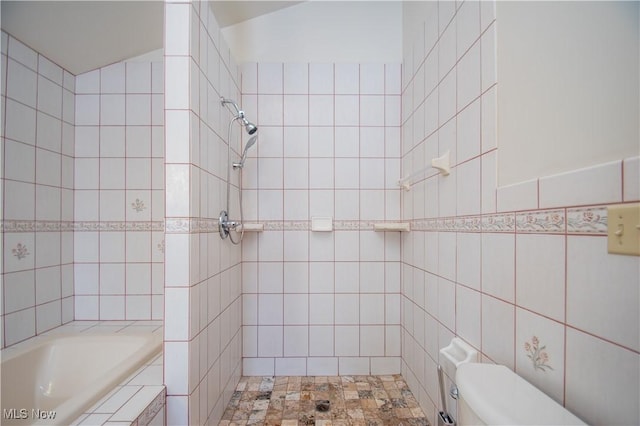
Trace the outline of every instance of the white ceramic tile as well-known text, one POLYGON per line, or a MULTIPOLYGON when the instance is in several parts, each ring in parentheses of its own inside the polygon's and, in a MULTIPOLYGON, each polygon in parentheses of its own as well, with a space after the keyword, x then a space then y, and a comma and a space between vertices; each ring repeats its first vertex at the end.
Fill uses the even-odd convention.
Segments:
POLYGON ((285 157, 304 157, 308 156, 309 150, 308 141, 309 137, 307 128, 301 127, 284 127, 283 145, 284 145, 283 151, 285 157))
POLYGON ((335 324, 350 325, 359 324, 359 296, 356 294, 335 294, 335 324))
POLYGON ((258 297, 258 325, 279 325, 283 324, 283 296, 276 294, 260 294, 258 297))
POLYGON ((151 63, 147 62, 128 62, 126 65, 126 89, 127 93, 151 93, 151 63))
POLYGON ((132 95, 126 94, 126 125, 149 125, 151 122, 151 95, 147 94, 143 95, 139 94, 134 94, 132 95))
POLYGON ((35 275, 33 270, 6 274, 4 280, 4 299, 5 303, 3 313, 7 314, 34 306, 36 294, 35 275))
POLYGON ((482 70, 481 68, 482 82, 482 91, 486 91, 490 87, 496 83, 497 79, 497 54, 496 50, 497 46, 496 37, 496 25, 494 24, 481 36, 481 62, 482 70))
POLYGON ((38 80, 37 99, 38 110, 51 115, 58 119, 62 119, 62 89, 60 85, 52 82, 46 78, 39 76, 38 80))
POLYGON ((6 99, 6 122, 5 137, 32 145, 36 145, 36 110, 9 99, 6 99))
POLYGON ((360 323, 373 325, 376 324, 384 324, 384 294, 360 294, 360 323))
POLYGON ((30 182, 35 182, 35 154, 36 150, 31 146, 25 144, 14 142, 10 140, 5 140, 5 158, 12 160, 10 161, 6 161, 4 169, 5 178, 12 180, 16 180, 30 182))
POLYGON ((385 121, 384 114, 385 109, 384 104, 384 96, 368 95, 360 97, 360 126, 379 126, 383 125, 385 121))
POLYGON ((357 293, 359 290, 359 263, 355 262, 340 262, 335 264, 335 289, 336 293, 357 293))
POLYGON ((91 95, 76 95, 75 104, 75 111, 76 125, 99 125, 99 116, 100 96, 96 95, 91 95))
POLYGON ((309 95, 309 125, 326 125, 330 126, 334 124, 334 97, 330 95, 309 95))
POLYGON ((165 11, 167 17, 165 25, 165 44, 164 48, 166 56, 173 55, 189 55, 189 37, 190 33, 189 28, 191 17, 190 19, 191 4, 168 4, 165 11))
POLYGON ((335 356, 358 356, 360 353, 360 327, 356 326, 335 326, 335 356))
POLYGON ((638 257, 607 254, 607 240, 601 237, 571 236, 567 238, 567 296, 566 313, 567 323, 577 328, 636 350, 640 348, 639 336, 640 312, 637 302, 639 296, 638 281, 638 273, 640 262, 638 257))
POLYGON ((480 289, 481 275, 481 234, 477 233, 457 233, 456 252, 456 281, 464 285, 472 288, 478 290, 480 289))
POLYGON ((98 296, 80 296, 76 295, 73 299, 74 299, 74 316, 75 320, 98 320, 99 305, 98 302, 98 296))
POLYGON ((385 326, 362 326, 360 329, 360 356, 383 356, 385 353, 384 341, 385 331, 385 326))
POLYGON ((61 122, 58 120, 43 113, 39 112, 37 114, 37 139, 36 141, 38 146, 59 153, 61 150, 61 122))
POLYGON ((282 356, 283 348, 283 326, 258 326, 258 357, 273 357, 282 356))
POLYGON ((564 397, 564 388, 565 330, 562 324, 534 314, 526 310, 517 308, 516 313, 516 372, 562 405, 564 397))
POLYGON ((306 358, 278 358, 274 361, 276 362, 275 371, 275 376, 302 376, 306 375, 306 358))
POLYGON ((369 189, 360 191, 360 220, 384 220, 384 191, 373 190, 369 189))
POLYGON ((541 178, 539 185, 540 208, 606 203, 613 203, 622 201, 622 169, 620 160, 547 177, 541 178))
POLYGON ((188 378, 189 376, 188 369, 189 346, 188 342, 165 342, 164 347, 164 381, 168 389, 173 389, 177 392, 186 393, 188 390, 188 378))
POLYGON ((126 130, 126 153, 127 157, 149 157, 151 153, 151 128, 147 126, 129 126, 126 130))
POLYGON ((482 291, 507 301, 513 302, 515 287, 514 283, 515 275, 515 236, 512 234, 500 234, 482 233, 482 253, 487 255, 482 255, 482 291))
POLYGON ((74 242, 75 262, 98 262, 98 249, 99 245, 97 232, 82 232, 80 233, 74 233, 74 242))
POLYGON ((307 374, 319 376, 319 375, 334 376, 338 376, 338 358, 322 357, 312 357, 307 359, 307 374))
POLYGON ((306 94, 309 90, 309 82, 308 71, 309 65, 305 63, 284 63, 284 94, 306 94))
MULTIPOLYGON (((309 235, 307 231, 284 231, 284 258, 288 261, 309 261, 309 235)), ((306 220, 307 216, 305 215, 303 219, 301 215, 297 217, 292 216, 288 218, 285 215, 285 220, 306 220)))
MULTIPOLYGON (((99 126, 100 137, 100 156, 105 157, 125 157, 125 128, 118 126, 99 126)), ((76 127, 77 132, 80 127, 76 127)))
POLYGON ((355 357, 339 357, 339 375, 366 375, 370 374, 369 362, 369 358, 361 357, 359 358, 355 357))
POLYGON ((456 15, 456 27, 457 35, 456 39, 457 45, 456 49, 459 59, 480 36, 480 2, 470 2, 468 3, 463 3, 456 15))
POLYGON ((360 232, 360 261, 384 261, 384 233, 382 233, 371 231, 360 232))
POLYGON ((632 201, 636 201, 640 200, 640 157, 632 157, 624 160, 623 165, 623 199, 625 202, 632 201))
POLYGON ((334 298, 333 294, 309 294, 309 323, 314 325, 333 324, 334 318, 334 298))
POLYGON ((322 127, 312 126, 314 127, 309 127, 309 157, 334 157, 334 128, 326 126, 322 127))
POLYGON ((266 63, 262 62, 257 64, 258 89, 258 93, 263 94, 279 94, 283 93, 283 63, 266 63))
POLYGON ((360 94, 381 94, 385 93, 385 77, 387 77, 388 83, 387 93, 392 93, 396 92, 399 81, 399 77, 393 73, 399 71, 397 68, 390 64, 360 64, 360 94))
POLYGON ((283 125, 283 95, 277 95, 268 94, 262 95, 262 94, 258 96, 258 116, 257 121, 262 125, 270 126, 273 125, 283 125))
POLYGON ((38 77, 36 73, 16 61, 9 59, 7 66, 7 91, 6 95, 10 98, 22 103, 32 108, 36 108, 37 94, 37 87, 38 77))
POLYGON ((476 100, 457 115, 457 161, 462 162, 480 155, 481 133, 481 126, 480 101, 476 100))
POLYGON ((105 295, 100 297, 99 303, 100 311, 100 320, 117 320, 125 317, 125 300, 124 296, 111 296, 105 295))
POLYGON ((121 62, 104 67, 100 69, 100 93, 104 94, 107 93, 125 93, 125 63, 121 62))
POLYGON ((309 356, 332 356, 334 352, 334 327, 332 326, 313 325, 309 327, 309 356))
POLYGON ((309 94, 329 94, 334 92, 334 69, 333 64, 311 63, 309 65, 309 94))
POLYGON ((456 192, 457 198, 456 202, 457 206, 457 216, 474 215, 481 213, 481 161, 479 157, 459 165, 456 168, 457 191, 456 192))
POLYGON ((35 71, 37 69, 38 59, 38 54, 33 50, 27 46, 16 39, 10 36, 8 42, 8 50, 5 49, 4 52, 11 58, 21 63, 35 71))
POLYGON ((394 94, 399 95, 401 92, 401 87, 402 81, 401 70, 402 66, 399 64, 385 64, 385 90, 387 94, 394 94))
MULTIPOLYGON (((360 129, 360 157, 372 157, 385 158, 385 129, 381 127, 364 127, 360 129)), ((357 154, 358 143, 357 133, 355 136, 355 149, 357 154)), ((338 145, 338 141, 336 139, 336 149, 338 145)), ((347 140, 347 149, 349 145, 347 140)))
POLYGON ((480 57, 480 46, 477 42, 460 60, 456 66, 457 74, 457 102, 458 108, 462 108, 478 97, 481 92, 480 57))
POLYGON ((289 325, 299 325, 308 324, 309 306, 308 299, 308 295, 304 294, 284 294, 284 306, 288 307, 284 310, 284 324, 289 325))
POLYGON ((273 358, 243 358, 243 374, 251 376, 273 376, 275 373, 275 364, 273 358))
POLYGON ((637 384, 637 378, 640 373, 637 353, 607 343, 597 338, 567 327, 566 356, 566 396, 565 400, 566 408, 575 414, 588 424, 608 423, 613 416, 619 424, 637 424, 640 420, 640 415, 637 409, 637 402, 640 396, 637 384))
POLYGON ((335 64, 334 68, 335 74, 335 94, 355 94, 359 93, 360 77, 360 68, 358 64, 350 64, 343 63, 339 64, 335 64))
MULTIPOLYGON (((442 29, 444 29, 443 24, 445 25, 449 21, 447 20, 439 22, 441 30, 441 37, 438 43, 439 44, 438 53, 438 75, 440 80, 454 67, 456 60, 456 42, 455 25, 450 25, 442 34, 442 29)), ((453 5, 447 5, 449 9, 453 5)))
POLYGON ((438 235, 438 274, 443 277, 453 281, 456 279, 456 234, 448 232, 440 232, 438 235))
POLYGON ((99 271, 100 277, 99 290, 100 294, 125 294, 125 269, 124 264, 102 264, 99 271))
POLYGON ((100 69, 90 71, 76 76, 75 81, 75 90, 76 94, 95 94, 100 93, 100 69))
POLYGON ((384 169, 385 163, 383 159, 360 159, 360 189, 383 189, 385 186, 385 180, 384 169))
POLYGON ((473 346, 477 348, 481 346, 481 297, 480 293, 462 286, 457 286, 456 293, 456 331, 457 335, 473 346))
POLYGON ((514 306, 488 296, 482 295, 482 352, 491 358, 494 362, 514 368, 514 348, 515 318, 514 306))
POLYGON ((335 126, 357 126, 359 123, 359 114, 360 98, 355 95, 343 95, 335 95, 335 126))
POLYGON ((283 103, 284 118, 283 119, 285 125, 289 125, 298 126, 307 125, 309 120, 308 103, 308 96, 304 95, 285 95, 283 103))
POLYGON ((385 289, 385 281, 384 268, 385 264, 382 262, 360 262, 360 293, 383 293, 385 289))
POLYGON ((504 186, 497 188, 496 196, 497 200, 497 211, 509 211, 530 210, 538 208, 538 179, 535 179, 515 184, 504 186))
POLYGON ((564 284, 565 272, 565 240, 564 236, 544 235, 518 235, 516 239, 516 286, 517 304, 551 318, 561 321, 565 318, 565 288, 564 284))
POLYGON ((483 155, 481 158, 482 176, 481 175, 482 197, 481 201, 482 205, 482 212, 483 214, 496 212, 496 189, 497 185, 496 154, 495 151, 483 155))

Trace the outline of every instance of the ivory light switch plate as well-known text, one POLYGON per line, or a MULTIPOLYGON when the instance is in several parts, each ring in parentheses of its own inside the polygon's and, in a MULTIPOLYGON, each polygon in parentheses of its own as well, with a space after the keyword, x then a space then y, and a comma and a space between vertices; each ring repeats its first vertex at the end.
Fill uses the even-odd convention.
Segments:
POLYGON ((633 204, 616 205, 608 207, 608 252, 614 254, 620 254, 640 256, 640 204, 637 203, 633 204))

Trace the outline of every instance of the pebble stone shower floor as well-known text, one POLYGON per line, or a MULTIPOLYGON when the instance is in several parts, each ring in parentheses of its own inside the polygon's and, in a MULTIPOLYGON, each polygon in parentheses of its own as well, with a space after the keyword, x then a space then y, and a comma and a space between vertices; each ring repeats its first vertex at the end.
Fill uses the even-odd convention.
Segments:
POLYGON ((219 424, 223 426, 248 425, 293 426, 303 425, 336 426, 358 425, 369 426, 406 426, 411 425, 430 426, 418 403, 401 375, 371 376, 302 377, 298 376, 278 377, 242 377, 219 424), (329 400, 328 411, 326 404, 329 400))

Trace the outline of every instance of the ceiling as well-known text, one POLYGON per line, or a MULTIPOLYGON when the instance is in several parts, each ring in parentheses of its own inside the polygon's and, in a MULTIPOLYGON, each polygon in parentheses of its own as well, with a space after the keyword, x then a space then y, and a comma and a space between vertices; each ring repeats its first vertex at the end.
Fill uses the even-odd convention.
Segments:
MULTIPOLYGON (((12 1, 0 0, 2 29, 32 48, 76 75, 149 52, 163 47, 164 2, 156 0, 150 1, 36 1, 20 0, 12 1)), ((237 0, 209 2, 221 28, 300 3, 302 1, 252 1, 237 0)))
POLYGON ((247 0, 223 1, 219 1, 215 0, 210 3, 219 25, 222 28, 269 13, 304 2, 291 0, 279 1, 251 1, 247 0))

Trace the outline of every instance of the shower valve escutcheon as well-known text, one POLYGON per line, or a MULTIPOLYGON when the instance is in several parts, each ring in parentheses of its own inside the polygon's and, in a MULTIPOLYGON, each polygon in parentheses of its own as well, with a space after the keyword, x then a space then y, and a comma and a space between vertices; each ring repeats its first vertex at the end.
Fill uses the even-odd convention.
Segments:
POLYGON ((219 219, 219 233, 222 239, 224 239, 228 236, 231 231, 236 229, 240 224, 239 222, 231 221, 229 219, 227 211, 223 210, 220 214, 219 219))

